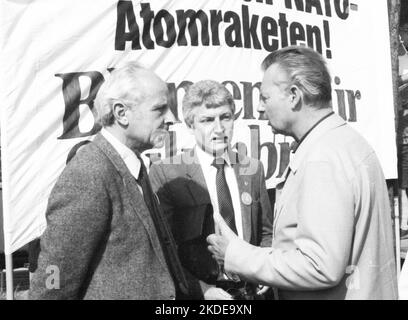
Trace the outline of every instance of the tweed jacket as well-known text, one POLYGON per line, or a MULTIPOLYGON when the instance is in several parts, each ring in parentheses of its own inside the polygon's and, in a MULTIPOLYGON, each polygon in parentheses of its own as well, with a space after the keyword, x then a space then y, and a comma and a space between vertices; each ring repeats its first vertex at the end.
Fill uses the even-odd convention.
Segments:
POLYGON ((41 238, 41 252, 39 257, 38 266, 31 283, 30 299, 175 299, 175 288, 164 257, 152 219, 134 178, 117 152, 102 135, 98 133, 93 142, 84 147, 71 161, 62 172, 51 193, 46 214, 47 218, 47 227, 41 238), (51 270, 58 270, 56 274, 50 274, 51 270))
MULTIPOLYGON (((201 166, 193 148, 192 150, 152 165, 149 174, 153 188, 157 193, 162 207, 172 229, 174 237, 178 243, 180 260, 193 279, 199 279, 212 285, 218 273, 209 274, 215 261, 207 249, 206 237, 214 231, 213 211, 209 194, 201 166)), ((237 180, 241 204, 243 235, 244 240, 254 245, 271 246, 272 236, 272 212, 269 198, 266 190, 263 167, 261 162, 235 153, 231 153, 232 164, 237 180), (251 201, 242 200, 242 194, 250 194, 251 201)), ((190 287, 194 290, 195 286, 190 281, 190 287)))

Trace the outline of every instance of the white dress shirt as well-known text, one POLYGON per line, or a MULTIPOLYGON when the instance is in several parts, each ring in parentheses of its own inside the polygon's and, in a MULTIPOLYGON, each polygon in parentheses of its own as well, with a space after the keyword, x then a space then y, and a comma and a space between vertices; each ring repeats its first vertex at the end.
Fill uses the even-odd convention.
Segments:
MULTIPOLYGON (((138 179, 141 167, 141 163, 139 159, 133 151, 117 139, 117 138, 104 128, 102 128, 101 133, 104 137, 113 147, 117 151, 127 167, 133 176, 138 179)), ((139 190, 143 194, 142 187, 138 184, 139 190)))
MULTIPOLYGON (((196 146, 195 151, 198 159, 201 166, 213 208, 214 214, 221 216, 219 210, 218 199, 216 185, 216 176, 217 170, 212 164, 214 160, 214 156, 202 150, 200 147, 196 146)), ((231 162, 227 154, 225 154, 222 156, 226 162, 224 168, 225 175, 227 184, 229 188, 231 196, 234 212, 235 223, 237 230, 239 238, 243 239, 243 234, 242 217, 240 199, 239 191, 236 176, 234 170, 231 165, 231 162)))

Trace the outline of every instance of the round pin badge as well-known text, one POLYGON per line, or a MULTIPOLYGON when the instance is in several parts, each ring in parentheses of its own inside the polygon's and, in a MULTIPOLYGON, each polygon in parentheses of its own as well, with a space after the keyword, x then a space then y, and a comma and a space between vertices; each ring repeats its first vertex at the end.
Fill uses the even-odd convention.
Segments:
POLYGON ((241 195, 241 199, 244 204, 246 205, 250 205, 252 203, 252 199, 251 195, 247 192, 243 192, 241 195))

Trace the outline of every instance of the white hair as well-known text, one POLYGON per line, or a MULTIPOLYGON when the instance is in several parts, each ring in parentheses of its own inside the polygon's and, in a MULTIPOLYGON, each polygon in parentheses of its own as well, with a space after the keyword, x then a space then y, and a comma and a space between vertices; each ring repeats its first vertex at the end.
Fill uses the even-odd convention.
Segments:
POLYGON ((99 91, 95 100, 95 106, 97 113, 97 122, 101 124, 104 127, 112 125, 114 122, 113 108, 116 103, 121 103, 128 105, 140 101, 143 97, 143 79, 149 70, 135 62, 129 62, 122 66, 114 69, 108 79, 104 82, 99 91))

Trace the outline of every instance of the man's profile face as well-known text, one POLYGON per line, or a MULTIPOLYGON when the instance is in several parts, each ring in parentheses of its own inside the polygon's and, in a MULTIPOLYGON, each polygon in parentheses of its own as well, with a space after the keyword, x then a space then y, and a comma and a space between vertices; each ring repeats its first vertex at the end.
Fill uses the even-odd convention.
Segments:
POLYGON ((224 105, 214 108, 208 108, 204 105, 200 105, 202 106, 196 107, 192 110, 193 114, 193 122, 191 126, 197 145, 206 152, 215 156, 221 156, 230 145, 233 134, 233 130, 234 122, 233 113, 229 105, 224 105))
POLYGON ((126 112, 127 117, 129 121, 129 126, 127 132, 128 139, 134 140, 139 147, 139 149, 146 150, 154 147, 158 148, 162 147, 164 143, 164 139, 168 132, 169 126, 168 122, 174 122, 174 116, 168 106, 168 92, 166 84, 156 76, 152 75, 148 75, 145 79, 144 84, 144 93, 141 98, 132 105, 126 112))
POLYGON ((290 100, 290 95, 288 91, 289 81, 287 74, 278 64, 272 64, 265 72, 260 91, 260 103, 258 111, 265 112, 274 133, 289 134, 291 125, 290 121, 292 116, 290 100))

